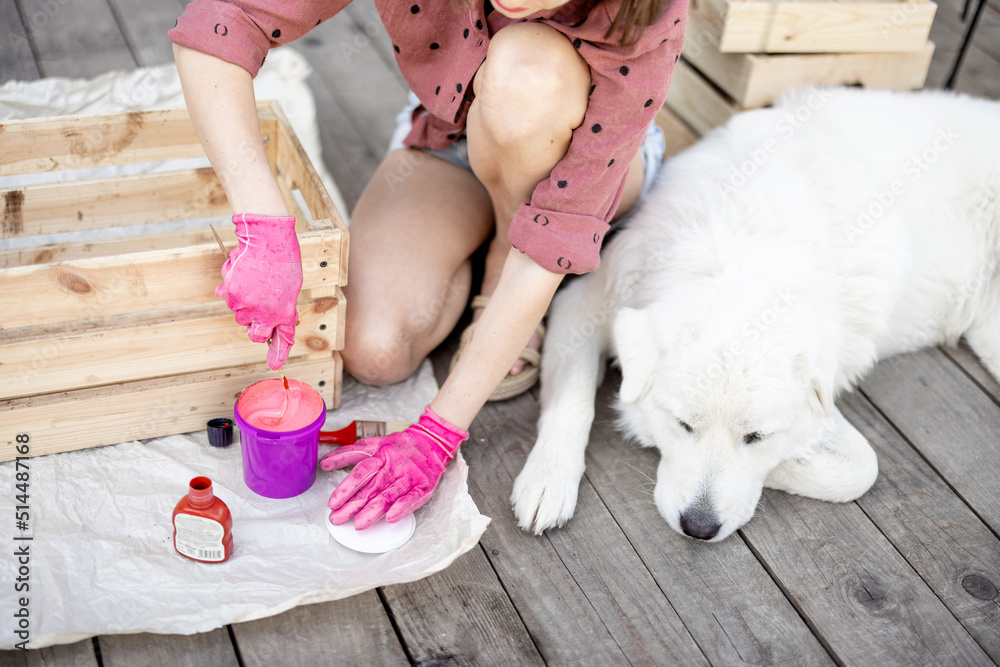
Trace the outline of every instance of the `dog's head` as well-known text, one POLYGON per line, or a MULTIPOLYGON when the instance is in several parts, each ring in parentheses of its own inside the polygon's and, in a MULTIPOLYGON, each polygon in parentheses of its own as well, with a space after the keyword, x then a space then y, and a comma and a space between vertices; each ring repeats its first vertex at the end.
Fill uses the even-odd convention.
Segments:
POLYGON ((834 341, 829 327, 794 287, 785 289, 704 279, 689 281, 666 294, 653 305, 640 309, 622 309, 614 321, 614 340, 623 377, 618 402, 621 427, 643 445, 657 447, 662 454, 654 495, 658 510, 674 530, 697 539, 719 541, 751 519, 768 475, 784 462, 803 456, 832 420, 836 373, 834 341))

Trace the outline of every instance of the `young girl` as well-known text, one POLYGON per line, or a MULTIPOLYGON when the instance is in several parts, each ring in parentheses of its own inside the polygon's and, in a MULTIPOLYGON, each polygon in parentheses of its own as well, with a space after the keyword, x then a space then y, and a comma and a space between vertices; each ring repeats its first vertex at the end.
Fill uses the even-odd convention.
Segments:
MULTIPOLYGON (((653 120, 665 97, 683 41, 687 0, 492 0, 375 0, 401 70, 413 92, 389 152, 359 200, 352 216, 350 274, 344 369, 367 383, 392 383, 406 378, 457 324, 471 290, 470 255, 492 235, 472 323, 448 378, 417 424, 402 432, 340 448, 321 459, 324 470, 358 464, 330 497, 331 521, 365 528, 384 515, 392 523, 426 502, 485 401, 526 389, 524 363, 537 366, 541 320, 564 274, 596 270, 609 222, 628 211, 654 176, 663 147, 653 120)), ((224 282, 217 291, 255 342, 269 342, 268 363, 280 368, 294 340, 295 304, 301 285, 301 263, 293 224, 262 147, 251 80, 272 47, 295 40, 345 6, 350 0, 195 0, 170 32, 187 104, 204 147, 232 205, 239 244, 223 267, 224 282)))

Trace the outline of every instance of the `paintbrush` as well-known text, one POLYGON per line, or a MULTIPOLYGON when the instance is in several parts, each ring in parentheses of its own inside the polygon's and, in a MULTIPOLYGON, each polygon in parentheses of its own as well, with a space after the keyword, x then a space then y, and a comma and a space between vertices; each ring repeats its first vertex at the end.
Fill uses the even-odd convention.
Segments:
POLYGON ((215 238, 224 257, 228 258, 229 251, 226 248, 220 236, 213 226, 210 223, 209 226, 215 238))

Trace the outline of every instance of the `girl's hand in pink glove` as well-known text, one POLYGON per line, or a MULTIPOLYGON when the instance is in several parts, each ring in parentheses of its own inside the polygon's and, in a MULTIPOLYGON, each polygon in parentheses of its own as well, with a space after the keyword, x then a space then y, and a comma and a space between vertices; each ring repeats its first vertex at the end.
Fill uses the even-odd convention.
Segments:
POLYGON ((361 530, 368 527, 385 514, 388 523, 394 523, 416 510, 429 499, 448 462, 453 458, 459 446, 468 439, 468 433, 452 425, 434 413, 428 406, 418 422, 402 432, 363 440, 353 445, 344 446, 329 453, 320 460, 321 469, 328 471, 353 464, 357 464, 348 476, 335 489, 328 504, 333 511, 329 519, 336 525, 344 524, 353 516, 355 529, 361 530))
POLYGON ((275 370, 283 365, 294 342, 294 334, 297 321, 296 303, 303 281, 300 250, 294 227, 296 218, 243 214, 233 215, 239 242, 222 267, 223 282, 215 291, 216 295, 224 299, 228 307, 234 312, 237 323, 247 327, 247 333, 252 342, 270 342, 267 358, 268 365, 275 370))

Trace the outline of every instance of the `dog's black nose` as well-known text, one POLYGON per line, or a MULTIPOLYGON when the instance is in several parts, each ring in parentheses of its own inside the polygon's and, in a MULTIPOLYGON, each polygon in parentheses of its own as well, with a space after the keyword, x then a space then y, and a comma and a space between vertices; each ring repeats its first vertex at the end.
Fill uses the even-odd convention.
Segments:
POLYGON ((704 540, 708 540, 714 537, 718 532, 721 526, 715 514, 711 512, 706 512, 697 509, 682 514, 680 518, 680 525, 684 533, 691 537, 704 540))

